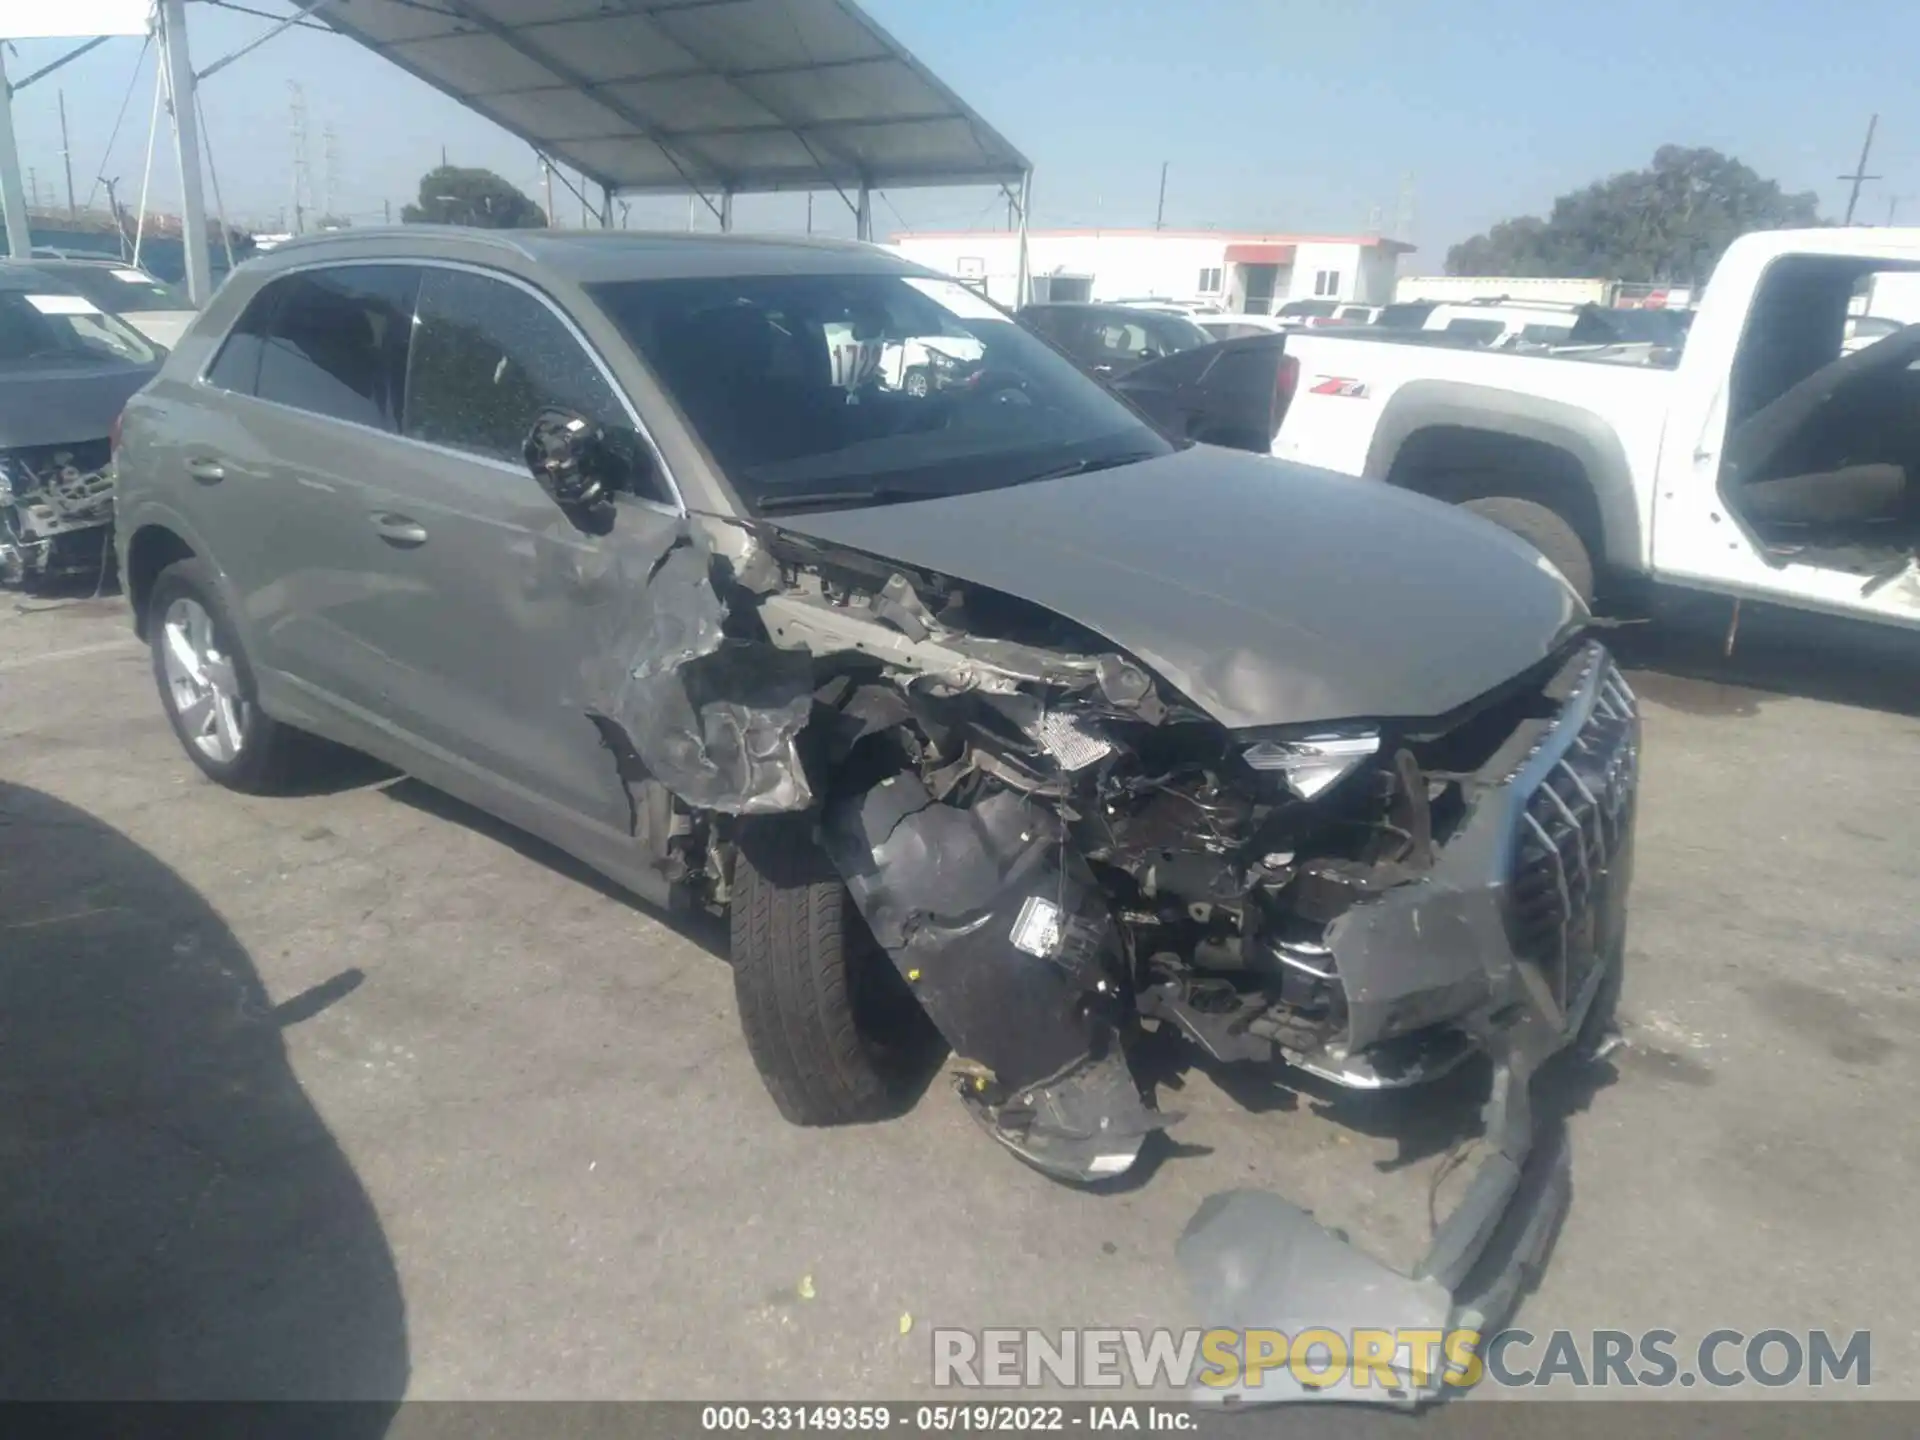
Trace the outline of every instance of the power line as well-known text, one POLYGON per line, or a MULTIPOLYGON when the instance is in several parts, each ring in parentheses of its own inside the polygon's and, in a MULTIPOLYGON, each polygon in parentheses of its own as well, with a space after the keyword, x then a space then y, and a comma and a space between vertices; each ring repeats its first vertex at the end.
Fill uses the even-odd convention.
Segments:
POLYGON ((109 161, 133 94, 138 85, 141 71, 152 42, 152 35, 150 31, 145 38, 107 144, 96 170, 95 183, 90 189, 86 209, 91 210, 100 186, 103 182, 103 173, 109 161))

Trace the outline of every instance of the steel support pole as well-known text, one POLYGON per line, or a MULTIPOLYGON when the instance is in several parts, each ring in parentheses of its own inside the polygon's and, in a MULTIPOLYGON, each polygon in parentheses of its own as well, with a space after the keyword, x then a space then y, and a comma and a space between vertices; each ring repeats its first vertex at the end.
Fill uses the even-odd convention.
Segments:
POLYGON ((205 305, 212 292, 209 240, 204 194, 195 77, 191 66, 184 0, 160 0, 162 54, 167 70, 181 186, 184 265, 189 296, 196 306, 205 305))
POLYGON ((4 203, 5 223, 9 253, 16 258, 29 258, 32 247, 26 196, 13 125, 12 108, 12 88, 6 77, 4 65, 4 45, 0 45, 0 203, 4 203))

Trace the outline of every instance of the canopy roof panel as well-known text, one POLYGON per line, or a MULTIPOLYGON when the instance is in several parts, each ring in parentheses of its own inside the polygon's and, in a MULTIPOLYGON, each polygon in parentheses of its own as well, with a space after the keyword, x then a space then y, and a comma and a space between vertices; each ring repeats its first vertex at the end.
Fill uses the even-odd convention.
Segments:
POLYGON ((319 12, 328 24, 600 184, 628 193, 721 189, 742 193, 800 189, 1017 183, 1030 164, 1024 156, 850 0, 337 0, 319 12))

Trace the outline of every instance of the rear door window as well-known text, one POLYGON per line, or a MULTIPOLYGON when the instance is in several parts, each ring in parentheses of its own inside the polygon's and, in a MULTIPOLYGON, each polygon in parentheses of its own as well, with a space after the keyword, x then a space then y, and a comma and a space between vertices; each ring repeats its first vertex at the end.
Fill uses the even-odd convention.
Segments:
POLYGON ((208 383, 221 389, 247 395, 255 394, 261 359, 272 311, 279 292, 275 285, 269 283, 250 301, 227 336, 205 376, 208 383))
POLYGON ((253 304, 258 307, 272 294, 273 307, 260 355, 255 393, 261 398, 315 414, 389 431, 397 430, 419 272, 408 266, 338 266, 286 276, 274 282, 253 304))
POLYGON ((1447 333, 1461 337, 1475 344, 1486 345, 1501 337, 1506 329, 1505 323, 1496 319, 1458 318, 1448 321, 1444 328, 1447 333))

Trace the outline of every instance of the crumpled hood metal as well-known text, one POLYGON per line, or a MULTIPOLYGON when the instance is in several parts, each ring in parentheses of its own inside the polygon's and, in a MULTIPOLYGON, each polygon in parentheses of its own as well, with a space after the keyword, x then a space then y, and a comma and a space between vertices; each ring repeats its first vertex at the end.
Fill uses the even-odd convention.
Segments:
POLYGON ((152 378, 158 366, 105 364, 97 366, 75 365, 24 371, 0 368, 0 450, 104 440, 127 401, 152 378))
POLYGON ((1238 452, 1197 445, 1164 458, 1088 474, 921 502, 780 517, 777 524, 789 531, 998 590, 1046 607, 1129 651, 1221 724, 1233 729, 1362 718, 1428 717, 1451 711, 1544 659, 1588 617, 1574 593, 1524 542, 1468 513, 1385 485, 1238 452))

